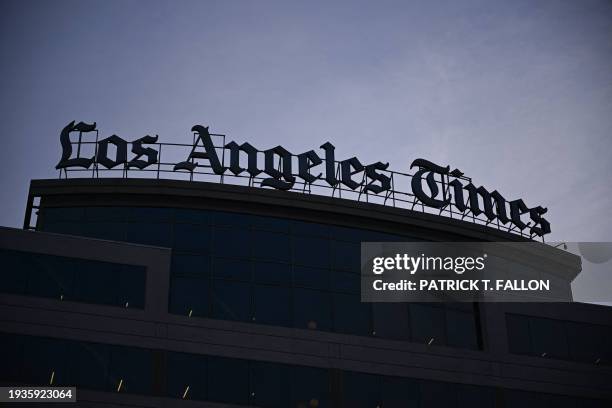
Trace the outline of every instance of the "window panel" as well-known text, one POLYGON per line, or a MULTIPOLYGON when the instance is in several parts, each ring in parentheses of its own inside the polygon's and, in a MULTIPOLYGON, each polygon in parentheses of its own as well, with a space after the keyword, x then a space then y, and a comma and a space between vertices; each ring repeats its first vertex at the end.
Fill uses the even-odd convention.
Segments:
POLYGON ((330 271, 326 269, 305 267, 301 266, 294 266, 293 271, 295 286, 312 288, 325 290, 329 289, 330 275, 330 271))
POLYGON ((251 224, 254 229, 260 230, 280 232, 289 233, 289 221, 281 218, 270 217, 264 216, 251 216, 251 224))
POLYGON ((202 400, 206 400, 207 396, 207 360, 206 356, 173 352, 167 352, 166 385, 166 395, 173 398, 185 399, 202 400))
POLYGON ((597 326, 591 325, 585 323, 569 322, 565 322, 565 327, 568 338, 568 343, 569 355, 572 360, 591 363, 594 363, 597 359, 602 357, 601 352, 602 349, 601 344, 605 342, 605 338, 602 333, 600 333, 597 326))
POLYGON ((536 355, 559 358, 568 358, 567 339, 565 333, 564 325, 562 321, 558 320, 531 317, 529 321, 533 350, 536 355))
POLYGON ((84 216, 84 208, 80 207, 67 207, 59 208, 47 207, 42 209, 42 214, 44 218, 45 223, 49 222, 68 221, 81 221, 84 216))
POLYGON ((528 317, 519 315, 507 314, 506 317, 507 330, 509 349, 511 353, 522 354, 532 354, 531 337, 529 330, 529 321, 528 317))
POLYGON ((210 223, 210 216, 209 212, 205 210, 193 209, 181 209, 177 208, 174 212, 175 221, 178 223, 183 223, 200 224, 205 225, 210 223))
POLYGON ((230 279, 234 280, 251 281, 251 262, 246 260, 222 258, 214 258, 213 263, 213 276, 216 278, 230 279))
POLYGON ((257 262, 253 262, 253 278, 255 283, 269 283, 276 284, 291 285, 292 280, 291 265, 289 264, 266 262, 257 262))
POLYGON ((67 298, 71 298, 74 281, 74 270, 71 264, 57 257, 45 255, 37 254, 27 259, 28 277, 28 285, 27 289, 28 293, 37 296, 54 298, 59 299, 62 295, 67 298))
POLYGON ((129 308, 144 308, 145 304, 146 269, 144 266, 122 265, 117 290, 117 305, 125 305, 127 301, 129 308))
POLYGON ((355 274, 348 272, 344 272, 336 270, 331 271, 332 287, 332 291, 338 292, 353 293, 360 293, 360 275, 355 274))
POLYGON ((126 224, 127 232, 127 241, 146 245, 166 247, 168 248, 172 247, 173 240, 172 239, 172 224, 166 223, 158 223, 152 222, 148 223, 144 222, 139 222, 137 223, 130 223, 126 224))
POLYGON ((409 314, 408 305, 404 303, 372 303, 374 331, 377 337, 388 339, 409 340, 410 338, 409 314))
POLYGON ((458 407, 456 402, 457 398, 456 392, 457 394, 456 384, 433 381, 419 381, 421 408, 437 407, 452 408, 458 407))
POLYGON ((175 224, 174 229, 174 246, 175 250, 194 252, 200 253, 209 251, 211 230, 209 226, 205 225, 183 224, 175 224))
POLYGON ((412 335, 413 341, 423 343, 434 345, 442 345, 446 344, 445 332, 444 309, 428 305, 414 303, 409 305, 412 335))
POLYGON ((303 367, 292 367, 291 397, 292 401, 292 406, 301 407, 313 407, 324 408, 331 407, 330 392, 329 372, 323 369, 301 366, 303 367))
POLYGON ((446 309, 446 322, 447 344, 450 346, 472 349, 476 349, 478 348, 476 327, 474 314, 470 312, 459 311, 451 309, 446 309))
POLYGON ((337 332, 367 336, 371 334, 370 321, 370 303, 360 303, 360 295, 334 294, 334 327, 337 332))
POLYGON ((233 229, 218 227, 216 227, 214 233, 214 251, 217 256, 236 258, 245 258, 250 257, 251 251, 251 244, 250 231, 246 229, 233 229))
POLYGON ((110 359, 110 349, 108 345, 80 342, 72 342, 69 353, 69 367, 70 379, 69 383, 78 387, 95 390, 106 391, 108 384, 108 374, 110 359))
POLYGON ((24 381, 32 385, 63 385, 67 384, 68 371, 67 362, 69 355, 67 348, 67 342, 57 339, 25 336, 22 372, 24 381))
POLYGON ((216 318, 237 321, 251 321, 252 314, 251 311, 251 289, 250 284, 239 282, 235 282, 215 280, 213 294, 213 317, 216 318))
POLYGON ((327 225, 308 222, 292 221, 291 224, 291 231, 293 235, 306 236, 316 237, 329 238, 330 234, 330 226, 327 225))
POLYGON ((276 325, 290 327, 292 322, 291 313, 291 289, 277 286, 255 285, 254 290, 255 309, 254 314, 254 321, 259 323, 276 325))
POLYGON ((339 270, 348 271, 358 274, 360 273, 360 258, 361 254, 360 249, 360 243, 356 243, 337 241, 332 241, 332 267, 339 270))
POLYGON ((273 363, 255 361, 250 363, 251 375, 251 381, 252 403, 257 406, 262 407, 285 407, 290 406, 290 395, 291 375, 290 366, 273 363))
POLYGON ((6 293, 22 294, 26 291, 27 285, 27 269, 23 262, 27 262, 24 258, 26 255, 20 252, 1 249, 0 252, 0 265, 2 265, 2 269, 0 271, 0 276, 2 280, 2 285, 0 285, 0 291, 6 293))
POLYGON ((464 384, 456 384, 457 392, 457 407, 470 407, 495 408, 495 389, 491 388, 464 384))
POLYGON ((419 390, 418 382, 416 380, 412 379, 397 377, 392 377, 384 376, 381 380, 382 407, 387 408, 418 408, 420 403, 419 390))
POLYGON ((317 238, 294 237, 292 242, 293 246, 294 260, 295 264, 320 268, 329 268, 330 264, 330 245, 328 240, 317 238))
POLYGON ((183 315, 204 316, 208 316, 209 312, 209 280, 201 278, 171 277, 170 292, 170 297, 169 308, 171 313, 183 315))
POLYGON ((370 374, 346 371, 343 376, 343 391, 345 406, 353 408, 370 408, 380 406, 381 402, 380 376, 370 374))
POLYGON ((182 253, 177 253, 173 251, 171 273, 175 276, 185 276, 206 278, 210 276, 209 272, 210 268, 210 257, 203 255, 188 254, 182 253))
POLYGON ((111 305, 115 304, 119 301, 117 291, 121 269, 120 265, 108 263, 92 262, 83 261, 75 264, 76 274, 75 272, 74 294, 69 298, 79 301, 111 305))
POLYGON ((307 289, 296 289, 294 291, 294 324, 295 328, 325 330, 330 330, 332 326, 331 321, 331 298, 330 293, 307 289))
POLYGON ((212 401, 226 402, 246 405, 249 400, 249 380, 248 363, 244 360, 216 357, 209 357, 208 362, 208 398, 212 401))
POLYGON ((127 208, 123 207, 85 207, 85 220, 90 221, 121 222, 125 222, 128 218, 129 212, 127 208))
POLYGON ((0 360, 3 364, 0 364, 0 379, 16 384, 23 381, 22 371, 24 352, 24 345, 26 337, 13 334, 4 333, 0 333, 0 360))
POLYGON ((153 384, 152 380, 153 376, 152 351, 133 347, 111 346, 110 351, 109 382, 110 391, 118 392, 122 392, 147 395, 152 393, 153 384))
POLYGON ((252 239, 253 249, 252 256, 257 259, 268 260, 275 260, 287 262, 290 260, 290 242, 288 234, 263 231, 252 231, 252 239))
POLYGON ((172 222, 174 217, 174 209, 172 208, 139 207, 133 207, 129 209, 128 217, 132 221, 143 222, 147 223, 164 222, 172 222))

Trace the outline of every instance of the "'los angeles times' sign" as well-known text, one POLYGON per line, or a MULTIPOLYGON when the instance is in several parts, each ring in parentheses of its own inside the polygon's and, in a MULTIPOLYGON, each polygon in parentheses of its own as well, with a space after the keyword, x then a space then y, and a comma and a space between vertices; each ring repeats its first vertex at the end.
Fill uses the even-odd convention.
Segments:
MULTIPOLYGON (((233 141, 220 146, 215 146, 207 127, 196 125, 190 129, 197 135, 184 160, 173 164, 172 171, 193 173, 198 168, 210 168, 215 175, 231 174, 239 176, 245 173, 251 178, 261 180, 260 185, 282 190, 291 190, 299 178, 304 185, 309 185, 320 180, 331 187, 343 186, 351 190, 366 194, 382 195, 392 191, 392 172, 388 170, 389 164, 381 162, 364 165, 355 157, 340 161, 335 160, 335 147, 328 142, 320 146, 320 154, 313 150, 296 155, 279 146, 263 151, 257 149, 248 143, 239 144, 233 141), (246 160, 246 168, 241 166, 241 157, 246 160), (263 165, 259 162, 262 155, 264 159, 263 165), (219 149, 225 154, 219 155, 219 149)), ((522 199, 508 201, 497 191, 490 192, 482 186, 477 187, 457 169, 451 171, 449 166, 443 167, 424 159, 415 159, 409 168, 417 168, 410 181, 412 194, 419 204, 432 208, 442 210, 450 206, 463 215, 485 216, 488 224, 495 221, 513 230, 523 231, 529 227, 529 235, 543 236, 551 232, 550 224, 543 216, 548 210, 541 206, 529 208, 522 199)), ((96 123, 90 124, 72 121, 61 132, 62 155, 56 169, 103 167, 110 169, 121 166, 126 170, 137 169, 141 170, 159 163, 159 153, 154 146, 161 146, 157 136, 146 136, 129 142, 115 135, 97 141, 94 155, 90 157, 80 157, 81 134, 96 131, 96 123), (79 150, 74 154, 70 136, 71 132, 79 132, 79 150), (109 154, 109 145, 114 145, 115 154, 109 154), (132 157, 128 158, 128 145, 131 145, 132 157)))

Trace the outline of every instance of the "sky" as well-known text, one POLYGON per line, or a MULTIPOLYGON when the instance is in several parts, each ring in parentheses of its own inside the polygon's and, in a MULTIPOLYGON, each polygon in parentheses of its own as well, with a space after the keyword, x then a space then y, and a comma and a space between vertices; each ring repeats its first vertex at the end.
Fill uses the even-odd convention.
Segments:
POLYGON ((0 0, 0 204, 0 226, 21 227, 30 179, 57 178, 55 167, 60 157, 59 131, 72 120, 98 123, 101 136, 117 134, 127 140, 157 133, 164 142, 191 142, 190 126, 201 124, 238 142, 248 141, 262 150, 280 144, 294 153, 314 149, 329 139, 336 147, 337 159, 358 156, 362 162, 388 161, 392 170, 407 171, 413 159, 420 157, 461 170, 476 183, 498 190, 508 199, 523 198, 528 206, 547 206, 553 241, 612 241, 612 2, 595 0, 417 1, 65 1, 0 0))

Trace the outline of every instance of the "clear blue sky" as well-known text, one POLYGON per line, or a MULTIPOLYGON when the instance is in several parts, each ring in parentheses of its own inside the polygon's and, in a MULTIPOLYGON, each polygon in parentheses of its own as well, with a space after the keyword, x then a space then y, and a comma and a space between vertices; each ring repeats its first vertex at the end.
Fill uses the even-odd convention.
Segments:
POLYGON ((554 241, 612 241, 612 2, 595 0, 457 1, 144 1, 0 1, 0 141, 0 171, 1 197, 0 225, 21 226, 29 179, 57 177, 54 167, 60 156, 59 132, 70 120, 97 121, 102 136, 117 134, 129 140, 148 134, 159 134, 163 141, 190 141, 189 127, 198 122, 239 142, 248 141, 263 149, 281 143, 294 153, 310 149, 328 140, 335 144, 340 159, 356 155, 365 162, 389 161, 393 170, 407 170, 412 159, 419 157, 460 168, 476 182, 500 191, 509 199, 521 197, 530 205, 548 206, 554 241))

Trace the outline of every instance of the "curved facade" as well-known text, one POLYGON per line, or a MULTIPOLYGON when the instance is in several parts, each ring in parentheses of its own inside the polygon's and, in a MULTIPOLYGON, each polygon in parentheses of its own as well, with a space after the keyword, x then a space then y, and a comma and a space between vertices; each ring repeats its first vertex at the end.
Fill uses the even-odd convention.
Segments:
MULTIPOLYGON (((464 221, 360 202, 246 187, 175 181, 129 179, 33 180, 24 226, 37 232, 2 231, 3 262, 14 272, 1 298, 3 348, 18 371, 3 375, 7 382, 46 383, 51 371, 55 382, 78 385, 82 404, 150 406, 190 406, 192 400, 225 406, 373 407, 414 406, 466 406, 513 407, 527 404, 565 406, 606 406, 612 396, 610 312, 606 308, 579 304, 445 304, 361 303, 359 295, 360 242, 371 241, 517 241, 525 238, 464 221), (41 364, 29 364, 32 350, 39 350, 41 364), (590 342, 572 334, 578 329, 590 334, 590 342)), ((541 244, 532 256, 555 267, 570 282, 580 269, 578 258, 541 244)))

